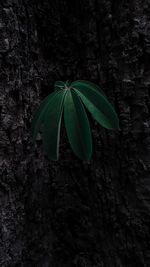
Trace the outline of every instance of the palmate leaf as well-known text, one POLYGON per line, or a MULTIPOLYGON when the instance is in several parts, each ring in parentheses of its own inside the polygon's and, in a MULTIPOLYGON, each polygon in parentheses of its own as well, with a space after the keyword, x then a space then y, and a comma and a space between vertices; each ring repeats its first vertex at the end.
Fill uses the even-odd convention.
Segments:
POLYGON ((81 99, 86 107, 92 115, 94 119, 104 127, 108 129, 119 129, 119 122, 118 117, 115 111, 112 106, 108 101, 106 97, 100 92, 98 92, 98 88, 96 91, 95 87, 89 86, 89 83, 77 81, 71 84, 71 87, 74 88, 75 92, 81 97, 81 99))
POLYGON ((64 117, 67 134, 70 144, 74 152, 80 159, 84 159, 86 160, 90 159, 92 151, 92 141, 90 128, 88 119, 83 105, 80 99, 76 93, 71 89, 72 90, 67 90, 67 93, 65 98, 64 107, 64 117))
POLYGON ((43 136, 43 144, 46 151, 50 159, 57 160, 59 155, 59 147, 60 133, 61 121, 63 109, 64 100, 66 92, 66 90, 61 90, 54 96, 47 109, 46 112, 44 119, 43 136))
POLYGON ((90 111, 95 120, 101 124, 104 127, 108 129, 119 129, 119 121, 116 113, 112 106, 107 99, 103 92, 98 86, 93 83, 84 80, 80 80, 72 83, 59 81, 55 82, 55 91, 49 95, 48 95, 34 114, 31 129, 34 141, 40 128, 42 125, 42 134, 43 144, 46 151, 48 155, 49 159, 57 160, 59 155, 59 148, 60 132, 62 116, 64 109, 64 114, 65 126, 69 142, 74 152, 79 158, 83 160, 87 160, 91 158, 92 148, 92 141, 90 128, 88 118, 84 106, 90 111))

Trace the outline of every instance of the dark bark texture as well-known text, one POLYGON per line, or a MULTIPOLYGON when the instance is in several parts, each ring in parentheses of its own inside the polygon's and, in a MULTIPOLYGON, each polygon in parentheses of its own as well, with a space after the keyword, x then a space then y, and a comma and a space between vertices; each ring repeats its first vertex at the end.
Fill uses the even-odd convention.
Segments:
POLYGON ((1 156, 0 165, 1 174, 0 179, 0 267, 150 267, 150 94, 149 90, 150 82, 150 0, 41 0, 0 0, 0 6, 0 108, 1 112, 0 145, 0 152, 1 156), (60 158, 58 162, 49 161, 43 150, 40 134, 34 146, 30 130, 32 116, 34 111, 45 96, 53 91, 53 85, 56 80, 69 80, 84 79, 92 81, 100 85, 117 112, 120 120, 120 131, 108 131, 101 128, 90 117, 93 139, 93 156, 90 162, 81 161, 72 153, 65 134, 61 134, 60 153, 60 158))

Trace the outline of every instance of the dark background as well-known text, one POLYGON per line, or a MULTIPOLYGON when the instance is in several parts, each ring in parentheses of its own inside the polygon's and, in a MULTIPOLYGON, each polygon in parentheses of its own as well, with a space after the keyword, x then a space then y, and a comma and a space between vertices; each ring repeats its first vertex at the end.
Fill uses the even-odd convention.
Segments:
POLYGON ((150 94, 149 90, 150 82, 150 2, 146 0, 76 0, 72 1, 66 0, 0 0, 0 61, 1 65, 0 80, 0 88, 1 92, 0 101, 1 118, 0 139, 1 168, 0 185, 0 267, 7 267, 150 267, 150 94), (33 143, 30 130, 33 112, 37 108, 44 97, 53 91, 53 87, 55 80, 67 80, 86 79, 99 84, 118 113, 121 131, 110 131, 100 128, 89 115, 93 138, 93 154, 91 162, 82 162, 72 153, 64 132, 61 137, 60 152, 60 160, 56 162, 49 161, 43 150, 40 135, 35 146, 33 143))

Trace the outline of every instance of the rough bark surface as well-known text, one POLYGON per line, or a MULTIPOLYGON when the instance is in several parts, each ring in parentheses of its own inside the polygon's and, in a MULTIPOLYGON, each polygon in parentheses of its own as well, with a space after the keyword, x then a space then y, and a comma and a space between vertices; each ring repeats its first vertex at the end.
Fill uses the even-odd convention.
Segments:
POLYGON ((150 4, 148 0, 134 0, 130 1, 116 0, 59 0, 52 1, 44 0, 0 0, 0 62, 1 66, 0 79, 0 101, 1 119, 0 138, 1 152, 0 168, 1 172, 0 181, 0 266, 5 267, 108 267, 150 267, 150 94, 149 90, 150 82, 150 4), (92 130, 94 151, 91 162, 82 162, 74 156, 64 135, 61 139, 60 152, 60 159, 57 163, 49 161, 44 153, 40 135, 34 147, 30 130, 32 115, 35 109, 46 95, 52 92, 55 80, 68 80, 85 79, 93 81, 101 86, 118 113, 120 120, 120 132, 109 131, 102 129, 90 118, 92 130))

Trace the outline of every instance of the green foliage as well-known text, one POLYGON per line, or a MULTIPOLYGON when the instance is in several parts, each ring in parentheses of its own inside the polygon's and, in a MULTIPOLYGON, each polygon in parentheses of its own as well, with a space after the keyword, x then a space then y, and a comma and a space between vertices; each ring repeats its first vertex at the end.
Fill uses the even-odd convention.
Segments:
POLYGON ((91 157, 92 149, 92 141, 90 128, 89 121, 87 116, 83 105, 79 97, 74 90, 67 90, 67 92, 64 105, 64 113, 65 125, 69 142, 75 154, 79 156, 82 159, 88 159, 91 157))
POLYGON ((59 156, 59 149, 60 133, 62 116, 64 110, 64 116, 65 126, 69 142, 74 152, 79 158, 83 160, 87 160, 91 158, 92 150, 92 143, 91 132, 89 122, 84 106, 87 108, 95 120, 102 126, 108 129, 119 129, 119 122, 118 117, 114 109, 107 99, 105 95, 101 89, 96 85, 94 83, 82 80, 80 80, 70 83, 68 81, 65 83, 61 81, 57 81, 54 85, 55 91, 46 97, 38 109, 35 113, 33 117, 31 129, 34 141, 35 140, 38 132, 42 128, 42 134, 43 144, 44 148, 48 155, 49 159, 57 160, 59 156))

